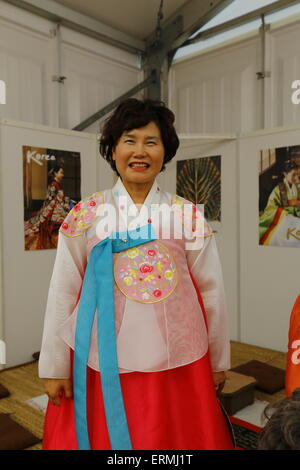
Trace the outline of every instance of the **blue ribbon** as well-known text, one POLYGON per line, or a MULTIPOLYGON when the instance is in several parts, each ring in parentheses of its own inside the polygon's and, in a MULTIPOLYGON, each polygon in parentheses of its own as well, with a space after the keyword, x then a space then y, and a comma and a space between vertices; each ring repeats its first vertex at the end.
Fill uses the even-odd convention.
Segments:
POLYGON ((84 278, 78 310, 75 338, 74 371, 74 397, 75 419, 77 441, 79 450, 90 450, 86 409, 87 398, 86 391, 86 369, 88 361, 91 335, 95 313, 97 309, 97 327, 99 362, 102 390, 107 426, 112 450, 131 450, 132 448, 124 405, 119 374, 115 328, 114 303, 114 289, 113 260, 112 253, 117 253, 157 239, 150 223, 136 230, 121 232, 113 232, 111 236, 99 242, 91 251, 84 278))

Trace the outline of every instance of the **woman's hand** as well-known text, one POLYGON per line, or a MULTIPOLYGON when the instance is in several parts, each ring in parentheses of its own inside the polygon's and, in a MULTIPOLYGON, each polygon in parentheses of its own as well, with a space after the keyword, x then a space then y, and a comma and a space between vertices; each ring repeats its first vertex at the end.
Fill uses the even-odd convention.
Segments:
POLYGON ((213 372, 213 378, 216 391, 216 393, 220 393, 224 387, 226 381, 226 377, 225 372, 221 371, 222 372, 213 372))
POLYGON ((48 396, 51 403, 56 406, 60 406, 60 399, 64 391, 65 398, 72 398, 73 394, 72 381, 69 379, 43 379, 45 390, 45 392, 48 396))

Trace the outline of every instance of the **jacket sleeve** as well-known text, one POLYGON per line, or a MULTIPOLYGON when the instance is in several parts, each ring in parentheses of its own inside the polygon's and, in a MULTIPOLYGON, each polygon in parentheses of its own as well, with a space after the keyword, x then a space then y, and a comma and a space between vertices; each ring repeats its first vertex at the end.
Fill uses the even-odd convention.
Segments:
POLYGON ((44 378, 54 378, 65 379, 70 378, 70 348, 58 335, 59 329, 72 313, 76 306, 84 275, 86 264, 86 247, 84 234, 73 237, 69 237, 60 231, 58 238, 57 252, 49 289, 45 315, 42 343, 39 361, 39 377, 44 378))
POLYGON ((204 238, 202 248, 195 250, 186 251, 188 264, 193 277, 199 289, 203 302, 206 314, 208 333, 209 349, 213 372, 224 371, 230 369, 230 350, 229 327, 229 322, 224 289, 222 270, 215 239, 211 232, 209 235, 204 238))

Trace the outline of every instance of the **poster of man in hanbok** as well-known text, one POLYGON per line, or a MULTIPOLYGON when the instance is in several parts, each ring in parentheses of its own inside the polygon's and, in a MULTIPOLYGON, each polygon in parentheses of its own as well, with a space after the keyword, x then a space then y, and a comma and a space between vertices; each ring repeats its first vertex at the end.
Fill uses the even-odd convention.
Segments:
MULTIPOLYGON (((194 203, 199 205, 200 211, 204 206, 204 215, 207 221, 212 222, 221 222, 221 156, 213 156, 211 157, 206 157, 191 159, 177 161, 177 180, 176 193, 180 196, 194 203)), ((216 224, 214 224, 213 228, 218 228, 216 224)))
POLYGON ((294 247, 300 247, 300 145, 298 146, 285 147, 274 149, 268 149, 260 151, 259 164, 259 245, 294 247))
POLYGON ((61 150, 50 149, 27 146, 23 146, 23 178, 24 200, 24 226, 25 250, 31 250, 52 249, 57 248, 58 232, 61 224, 71 209, 81 198, 81 174, 80 153, 61 150))

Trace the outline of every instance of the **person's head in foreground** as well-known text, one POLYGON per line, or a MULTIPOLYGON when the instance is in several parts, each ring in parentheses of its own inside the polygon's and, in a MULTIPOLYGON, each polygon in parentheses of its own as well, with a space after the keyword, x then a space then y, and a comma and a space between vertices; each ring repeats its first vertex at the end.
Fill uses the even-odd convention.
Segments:
POLYGON ((290 397, 286 398, 266 407, 264 414, 268 421, 261 433, 258 440, 258 450, 300 450, 300 388, 297 388, 290 397))
POLYGON ((121 178, 124 185, 134 185, 139 184, 151 186, 159 173, 165 169, 165 164, 169 162, 175 155, 179 145, 179 140, 174 127, 174 113, 162 102, 145 99, 141 100, 131 98, 122 102, 105 122, 102 131, 100 143, 100 153, 108 162, 112 168, 121 178))

